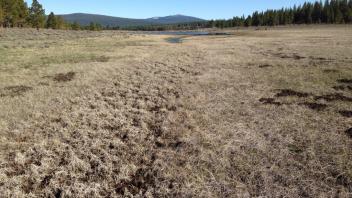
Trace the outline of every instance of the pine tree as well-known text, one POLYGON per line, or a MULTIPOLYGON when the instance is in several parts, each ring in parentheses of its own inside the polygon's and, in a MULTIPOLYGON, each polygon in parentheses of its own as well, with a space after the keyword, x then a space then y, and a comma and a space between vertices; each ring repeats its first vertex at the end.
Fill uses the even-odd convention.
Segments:
POLYGON ((329 0, 326 0, 324 4, 323 9, 321 16, 321 21, 324 23, 329 23, 330 14, 329 9, 329 0))
POLYGON ((352 0, 350 0, 349 3, 349 10, 347 14, 347 21, 348 23, 352 23, 352 0))
POLYGON ((61 16, 56 16, 56 29, 67 29, 67 25, 64 20, 61 16))
POLYGON ((29 22, 32 26, 33 27, 38 29, 39 31, 39 28, 43 28, 44 27, 45 19, 45 11, 42 6, 38 1, 39 0, 33 0, 31 8, 29 10, 29 22))
POLYGON ((57 29, 57 19, 53 12, 51 12, 48 17, 46 23, 45 27, 47 28, 56 29, 57 29))
POLYGON ((2 5, 3 9, 3 13, 4 11, 3 18, 3 23, 4 27, 11 27, 12 25, 13 18, 12 13, 12 12, 14 5, 14 1, 10 0, 4 0, 2 1, 3 7, 2 5))
POLYGON ((15 5, 16 11, 16 22, 13 24, 18 27, 22 27, 24 26, 26 22, 26 18, 28 17, 28 8, 27 3, 26 3, 22 0, 16 0, 16 7, 15 5))
POLYGON ((71 23, 71 29, 74 30, 80 30, 81 29, 80 25, 76 22, 75 21, 72 25, 71 23))
POLYGON ((93 22, 91 22, 89 26, 89 30, 92 31, 96 31, 97 29, 97 25, 93 22))
POLYGON ((208 23, 209 28, 214 28, 215 26, 215 21, 214 20, 210 20, 208 23))
POLYGON ((262 24, 262 20, 261 20, 258 12, 254 12, 252 18, 252 25, 255 26, 261 26, 262 24))
MULTIPOLYGON (((97 23, 95 24, 96 28, 96 31, 99 31, 103 29, 103 26, 101 24, 97 23)), ((195 28, 190 28, 193 29, 195 28)))
POLYGON ((3 25, 4 19, 4 11, 2 3, 2 0, 0 0, 0 29, 3 25))
POLYGON ((340 1, 342 0, 331 0, 332 5, 331 9, 334 14, 333 23, 343 23, 343 17, 342 13, 340 9, 340 1))
POLYGON ((252 17, 249 15, 246 19, 244 23, 245 26, 247 27, 252 26, 252 17))
POLYGON ((319 2, 315 2, 313 9, 312 15, 312 19, 313 23, 321 23, 322 11, 322 5, 321 1, 319 4, 319 2))
POLYGON ((313 21, 312 17, 313 11, 313 7, 311 3, 306 3, 306 4, 304 8, 304 13, 305 23, 307 24, 311 24, 313 21))

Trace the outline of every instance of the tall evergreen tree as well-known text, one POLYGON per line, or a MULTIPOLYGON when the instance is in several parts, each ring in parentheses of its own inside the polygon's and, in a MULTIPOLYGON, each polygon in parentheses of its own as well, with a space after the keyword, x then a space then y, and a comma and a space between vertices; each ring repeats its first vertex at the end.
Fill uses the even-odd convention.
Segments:
POLYGON ((71 23, 71 29, 74 30, 80 30, 81 29, 80 25, 76 22, 75 21, 72 25, 71 23))
POLYGON ((45 11, 42 6, 38 1, 39 0, 33 0, 31 8, 29 10, 29 22, 32 26, 33 27, 39 29, 44 27, 45 19, 45 11))
POLYGON ((97 29, 96 24, 93 22, 91 22, 89 26, 89 30, 94 31, 98 30, 97 29))
POLYGON ((314 5, 312 13, 312 19, 313 23, 321 23, 322 21, 321 22, 322 14, 322 3, 320 2, 315 2, 314 5))
POLYGON ((2 3, 2 0, 0 0, 0 29, 3 25, 4 19, 4 13, 5 15, 2 3))
POLYGON ((48 15, 45 27, 47 28, 56 29, 57 29, 57 19, 54 13, 52 12, 48 15))
POLYGON ((350 0, 349 3, 349 10, 347 15, 348 23, 352 23, 352 0, 350 0))
POLYGON ((341 0, 331 0, 331 1, 333 4, 332 9, 334 13, 334 19, 333 23, 344 23, 343 16, 343 14, 342 14, 340 6, 341 0))
POLYGON ((56 29, 67 29, 67 26, 64 20, 61 16, 56 16, 56 29))
POLYGON ((6 27, 12 27, 13 25, 13 13, 15 2, 16 1, 8 0, 4 0, 2 1, 4 13, 3 19, 4 17, 3 21, 3 25, 6 27))
POLYGON ((252 26, 252 17, 250 15, 245 19, 244 23, 245 24, 243 25, 247 27, 252 26))
POLYGON ((252 25, 255 26, 261 26, 262 24, 262 20, 261 20, 258 12, 254 12, 252 18, 252 25))
POLYGON ((16 5, 17 11, 17 18, 16 23, 15 25, 19 27, 23 27, 25 25, 27 17, 28 17, 28 8, 27 3, 22 0, 17 0, 17 7, 16 5))
POLYGON ((311 24, 313 21, 312 17, 313 11, 313 7, 311 3, 305 3, 304 7, 303 8, 304 15, 303 15, 305 23, 307 24, 311 24))

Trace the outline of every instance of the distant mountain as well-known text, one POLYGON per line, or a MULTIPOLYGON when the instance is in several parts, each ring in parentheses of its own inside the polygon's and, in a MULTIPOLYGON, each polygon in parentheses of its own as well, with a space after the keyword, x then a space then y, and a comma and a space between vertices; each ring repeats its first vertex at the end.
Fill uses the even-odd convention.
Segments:
POLYGON ((170 15, 172 16, 160 17, 155 17, 147 19, 144 20, 146 21, 159 24, 169 24, 182 23, 197 22, 201 21, 205 21, 205 20, 198 18, 189 16, 181 15, 170 15))
POLYGON ((60 15, 64 20, 72 23, 75 22, 79 23, 81 25, 88 25, 92 22, 98 23, 104 26, 108 26, 108 25, 112 27, 117 26, 123 27, 130 26, 153 25, 171 24, 180 23, 196 22, 201 21, 206 21, 204 20, 199 18, 181 15, 175 15, 163 17, 155 17, 147 19, 135 19, 116 17, 101 15, 81 13, 76 13, 72 14, 60 15))

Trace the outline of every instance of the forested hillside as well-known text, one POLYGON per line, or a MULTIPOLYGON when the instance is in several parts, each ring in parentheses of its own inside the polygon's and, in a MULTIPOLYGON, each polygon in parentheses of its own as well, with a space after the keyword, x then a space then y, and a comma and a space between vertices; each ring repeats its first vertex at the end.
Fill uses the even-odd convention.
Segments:
POLYGON ((323 23, 328 24, 339 24, 352 23, 352 0, 326 0, 325 3, 321 2, 309 3, 311 2, 304 3, 303 5, 295 6, 291 8, 283 8, 279 10, 268 10, 264 12, 260 12, 256 11, 252 15, 239 17, 235 17, 229 20, 215 20, 209 21, 209 27, 215 27, 222 28, 244 26, 274 26, 278 25, 299 24, 319 24, 323 23))

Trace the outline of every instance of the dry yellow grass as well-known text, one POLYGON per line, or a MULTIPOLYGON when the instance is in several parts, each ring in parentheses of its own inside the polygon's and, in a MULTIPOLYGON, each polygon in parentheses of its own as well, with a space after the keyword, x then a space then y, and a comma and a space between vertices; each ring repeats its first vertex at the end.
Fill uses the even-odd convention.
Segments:
POLYGON ((352 94, 351 88, 352 70, 352 26, 299 26, 264 30, 232 30, 233 36, 216 36, 186 37, 180 45, 166 42, 167 36, 144 35, 113 31, 104 32, 40 31, 22 29, 0 30, 0 197, 261 197, 352 197, 352 132, 346 131, 351 128, 352 94))

